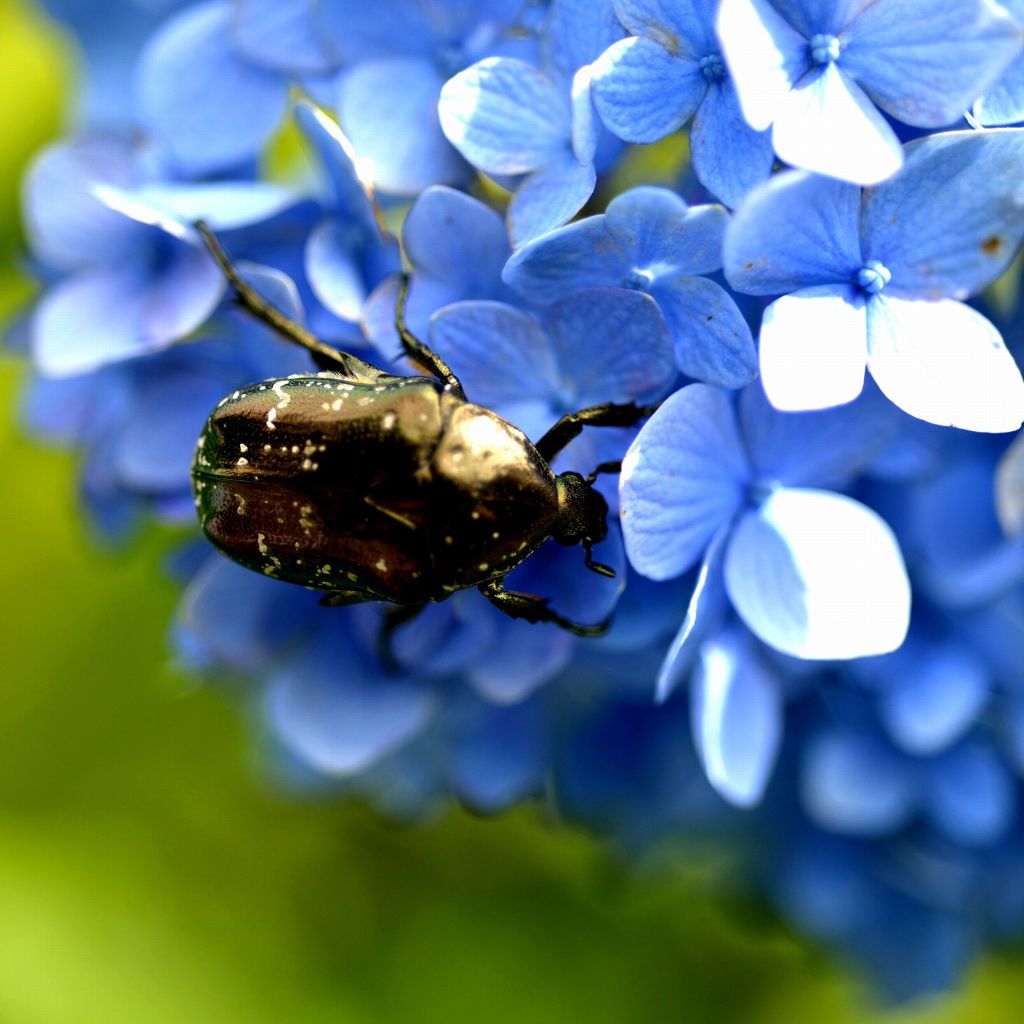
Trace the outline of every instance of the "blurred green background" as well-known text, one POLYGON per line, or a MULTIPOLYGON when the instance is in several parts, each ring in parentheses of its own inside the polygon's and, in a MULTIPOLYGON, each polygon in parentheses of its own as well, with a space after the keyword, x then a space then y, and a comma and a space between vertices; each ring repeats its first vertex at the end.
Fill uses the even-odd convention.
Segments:
MULTIPOLYGON (((100 551, 76 515, 73 458, 39 448, 18 432, 15 409, 21 367, 7 357, 0 360, 0 582, 0 1024, 274 1022, 380 1024, 395 1022, 648 1022, 898 1022, 904 1024, 1019 1021, 1024 1007, 1024 963, 996 956, 978 969, 963 992, 924 1008, 883 1013, 851 977, 774 924, 717 900, 686 870, 637 879, 588 838, 552 827, 530 808, 496 820, 478 820, 454 809, 432 824, 400 830, 356 806, 286 800, 262 782, 243 709, 227 694, 199 688, 170 664, 165 634, 177 596, 160 569, 167 539, 148 535, 121 552, 100 551)), ((19 268, 18 179, 27 158, 60 129, 62 97, 75 80, 69 51, 60 35, 23 2, 0 2, 0 320, 32 293, 19 268)))

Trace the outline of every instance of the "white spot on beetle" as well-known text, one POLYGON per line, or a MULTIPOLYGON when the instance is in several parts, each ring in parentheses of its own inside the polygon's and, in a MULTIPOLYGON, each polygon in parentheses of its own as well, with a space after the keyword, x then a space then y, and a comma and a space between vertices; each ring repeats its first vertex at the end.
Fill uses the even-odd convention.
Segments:
POLYGON ((291 401, 291 394, 285 391, 285 381, 278 381, 273 385, 273 389, 280 399, 276 407, 278 409, 284 410, 291 401))
POLYGON ((486 571, 490 568, 488 563, 480 563, 479 566, 479 570, 482 571, 486 571))
POLYGON ((361 407, 364 407, 373 402, 373 398, 369 396, 365 396, 357 400, 356 404, 361 407))
POLYGON ((392 428, 396 421, 396 417, 394 413, 388 413, 383 417, 382 422, 383 429, 388 430, 392 428))
POLYGON ((276 427, 274 422, 277 416, 277 407, 275 406, 268 411, 266 418, 266 425, 268 430, 274 430, 276 427))
POLYGON ((239 448, 242 453, 244 453, 248 451, 248 447, 246 444, 240 443, 239 448))
POLYGON ((375 564, 375 568, 382 572, 387 572, 388 568, 387 564, 384 558, 382 556, 375 564))
POLYGON ((261 533, 258 533, 257 538, 257 544, 259 552, 262 556, 267 556, 269 553, 269 549, 265 541, 265 534, 261 533))
POLYGON ((248 465, 248 461, 244 456, 238 459, 235 466, 243 467, 248 465))

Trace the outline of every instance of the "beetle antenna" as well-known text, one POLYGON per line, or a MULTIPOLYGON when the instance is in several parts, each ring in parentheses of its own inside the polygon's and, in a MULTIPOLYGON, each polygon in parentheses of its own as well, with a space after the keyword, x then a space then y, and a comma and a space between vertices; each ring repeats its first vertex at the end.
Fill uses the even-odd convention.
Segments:
POLYGON ((199 220, 194 225, 214 260, 234 290, 238 300, 249 313, 286 339, 304 348, 312 354, 318 365, 326 365, 355 380, 376 380, 383 372, 355 357, 340 351, 325 343, 263 298, 243 277, 224 249, 216 235, 206 222, 199 220))
POLYGON ((593 485, 599 475, 606 474, 613 474, 621 472, 622 464, 620 459, 615 461, 610 461, 599 464, 585 479, 588 484, 593 485))

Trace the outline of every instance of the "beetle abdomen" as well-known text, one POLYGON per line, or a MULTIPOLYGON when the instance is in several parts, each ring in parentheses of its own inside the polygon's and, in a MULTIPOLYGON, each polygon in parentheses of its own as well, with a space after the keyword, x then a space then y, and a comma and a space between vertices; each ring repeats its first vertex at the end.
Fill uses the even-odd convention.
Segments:
POLYGON ((435 595, 434 568, 424 522, 429 463, 442 431, 442 385, 427 378, 386 378, 378 385, 355 384, 330 374, 268 381, 233 393, 218 406, 203 429, 192 470, 201 525, 212 542, 235 561, 265 574, 320 589, 363 591, 368 597, 410 604, 435 595))

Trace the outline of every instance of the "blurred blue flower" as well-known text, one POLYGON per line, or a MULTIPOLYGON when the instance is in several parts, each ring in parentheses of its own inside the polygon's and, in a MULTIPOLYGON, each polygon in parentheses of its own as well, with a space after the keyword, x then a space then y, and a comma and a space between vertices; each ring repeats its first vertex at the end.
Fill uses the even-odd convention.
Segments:
POLYGON ((1004 129, 995 131, 943 133, 907 145, 904 171, 892 181, 868 190, 798 171, 779 175, 759 189, 732 219, 725 240, 725 273, 734 289, 756 295, 786 294, 766 308, 760 338, 760 370, 769 399, 780 409, 814 409, 851 401, 863 388, 865 364, 886 396, 914 416, 933 423, 991 432, 1016 430, 1024 419, 1024 383, 996 328, 979 313, 958 301, 983 288, 1005 269, 1024 236, 1024 194, 1020 186, 1024 157, 1024 130, 1004 129))
POLYGON ((605 127, 628 142, 653 143, 679 129, 693 118, 690 143, 694 171, 702 184, 730 207, 736 207, 750 190, 770 174, 774 157, 770 133, 751 129, 741 112, 735 85, 727 71, 715 33, 716 0, 676 3, 665 0, 615 0, 615 13, 633 36, 613 44, 594 65, 592 89, 596 108, 605 127))
POLYGON ((879 183, 898 171, 904 159, 899 140, 878 108, 902 122, 926 128, 940 128, 955 123, 965 110, 995 82, 1021 50, 1023 32, 1004 9, 989 0, 966 0, 938 7, 930 0, 848 0, 832 5, 809 0, 722 0, 717 21, 719 37, 746 121, 757 131, 772 127, 772 141, 778 157, 792 165, 863 185, 879 183))

